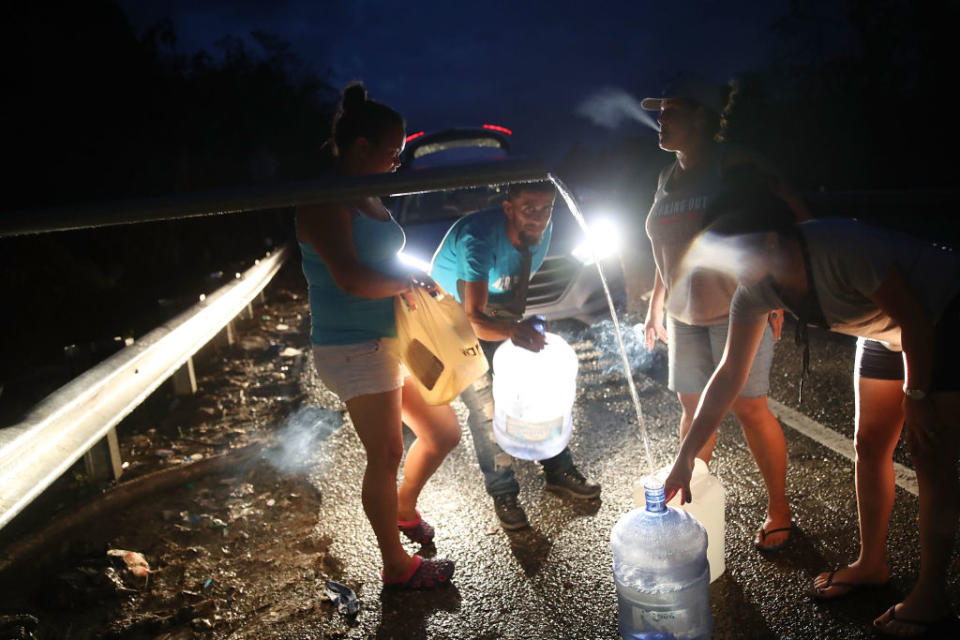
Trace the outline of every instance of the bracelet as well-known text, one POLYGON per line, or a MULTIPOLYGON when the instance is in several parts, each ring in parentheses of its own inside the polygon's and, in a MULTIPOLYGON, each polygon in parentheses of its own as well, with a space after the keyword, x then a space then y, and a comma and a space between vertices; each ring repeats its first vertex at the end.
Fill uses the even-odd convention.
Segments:
POLYGON ((908 399, 917 401, 925 399, 927 396, 927 392, 921 389, 912 389, 904 387, 904 394, 908 399))

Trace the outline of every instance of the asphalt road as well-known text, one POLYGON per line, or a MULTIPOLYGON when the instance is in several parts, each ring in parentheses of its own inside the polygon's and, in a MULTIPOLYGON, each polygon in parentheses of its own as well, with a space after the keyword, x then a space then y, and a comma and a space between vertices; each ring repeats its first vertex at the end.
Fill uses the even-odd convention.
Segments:
MULTIPOLYGON (((452 586, 431 593, 382 591, 378 552, 360 506, 359 491, 364 464, 361 446, 349 423, 328 438, 316 458, 312 478, 323 495, 319 526, 334 538, 329 553, 343 566, 344 581, 356 591, 362 606, 355 620, 339 617, 290 629, 290 638, 363 638, 562 639, 617 638, 616 597, 611 568, 610 530, 621 515, 633 508, 632 484, 648 470, 633 409, 622 372, 605 372, 594 340, 571 326, 566 331, 580 357, 579 391, 575 408, 575 432, 570 446, 582 472, 603 485, 601 499, 584 503, 565 500, 545 491, 535 463, 517 462, 522 502, 533 525, 531 529, 509 534, 499 528, 484 489, 466 428, 461 445, 448 458, 425 489, 419 508, 438 529, 434 548, 422 552, 455 559, 457 567, 452 586)), ((852 462, 789 428, 785 428, 789 451, 788 490, 797 525, 790 544, 778 553, 762 555, 753 548, 754 533, 764 518, 765 490, 737 425, 729 419, 722 425, 712 468, 726 488, 726 572, 709 587, 716 638, 871 638, 870 621, 908 592, 918 568, 915 497, 899 488, 888 542, 893 575, 889 586, 828 603, 815 602, 806 594, 816 573, 852 560, 857 550, 856 508, 852 462)), ((662 380, 662 366, 635 377, 656 465, 668 464, 675 452, 679 405, 662 380)), ((303 382, 318 406, 336 403, 308 369, 303 382)), ((950 590, 953 603, 960 603, 960 559, 953 555, 950 590)), ((852 346, 841 344, 842 358, 849 362, 852 346)), ((458 403, 454 406, 465 424, 465 408, 458 403)))

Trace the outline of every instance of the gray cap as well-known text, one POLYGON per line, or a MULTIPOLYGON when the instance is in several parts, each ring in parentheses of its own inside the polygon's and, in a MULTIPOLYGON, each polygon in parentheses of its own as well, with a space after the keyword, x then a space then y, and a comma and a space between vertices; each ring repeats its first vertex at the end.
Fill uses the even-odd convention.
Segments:
POLYGON ((727 88, 698 75, 690 74, 685 74, 677 77, 666 85, 659 98, 648 97, 641 100, 641 107, 646 110, 659 111, 663 100, 668 99, 686 98, 692 100, 717 113, 721 113, 725 107, 727 96, 727 88))

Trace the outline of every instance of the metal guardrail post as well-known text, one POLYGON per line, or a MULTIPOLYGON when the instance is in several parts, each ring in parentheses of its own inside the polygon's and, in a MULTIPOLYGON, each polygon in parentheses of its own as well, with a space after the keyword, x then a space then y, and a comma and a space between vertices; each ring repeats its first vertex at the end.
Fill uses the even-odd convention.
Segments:
POLYGON ((184 363, 171 377, 174 394, 182 396, 191 395, 197 393, 197 382, 192 355, 184 363))
POLYGON ((116 428, 109 429, 105 437, 84 454, 84 466, 88 479, 103 482, 119 479, 122 473, 122 462, 116 428))
POLYGON ((214 345, 220 348, 222 348, 234 345, 236 341, 236 333, 233 319, 232 321, 231 319, 215 337, 213 341, 214 345))

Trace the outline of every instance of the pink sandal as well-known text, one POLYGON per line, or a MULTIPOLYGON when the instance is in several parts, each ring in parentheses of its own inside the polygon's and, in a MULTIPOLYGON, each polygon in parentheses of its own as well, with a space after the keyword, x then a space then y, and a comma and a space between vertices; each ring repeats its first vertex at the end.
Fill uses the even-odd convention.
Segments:
POLYGON ((398 528, 407 538, 416 543, 423 545, 432 542, 435 534, 434 528, 423 519, 419 511, 415 511, 417 519, 405 521, 398 521, 398 528))
POLYGON ((441 586, 448 583, 454 572, 454 562, 447 559, 432 559, 424 560, 420 555, 414 555, 410 567, 405 575, 397 579, 389 580, 381 573, 385 587, 397 589, 429 589, 441 586))

